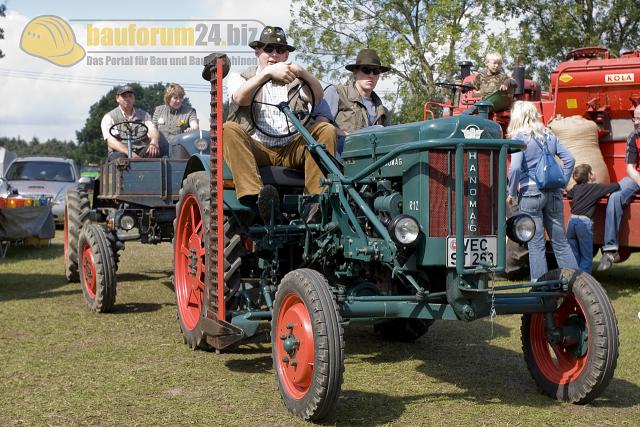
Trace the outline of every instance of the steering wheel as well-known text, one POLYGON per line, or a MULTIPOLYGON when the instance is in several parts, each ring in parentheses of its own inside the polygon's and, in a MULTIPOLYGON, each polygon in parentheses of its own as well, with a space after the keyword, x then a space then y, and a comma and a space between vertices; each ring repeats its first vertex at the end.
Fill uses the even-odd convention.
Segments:
POLYGON ((114 124, 109 129, 110 135, 120 141, 124 140, 133 143, 140 141, 146 138, 148 133, 148 128, 142 121, 125 121, 114 124))
POLYGON ((454 90, 459 90, 464 93, 468 91, 473 90, 473 87, 469 85, 453 83, 439 82, 434 84, 439 87, 448 88, 454 90))
MULTIPOLYGON (((295 135, 299 131, 294 127, 292 130, 292 124, 284 112, 280 110, 279 105, 259 100, 262 94, 262 90, 266 84, 273 80, 269 79, 258 87, 254 95, 250 105, 251 119, 255 128, 267 136, 274 138, 283 138, 295 135), (258 114, 263 108, 268 109, 268 115, 274 118, 285 119, 287 126, 287 133, 276 133, 271 130, 264 129, 265 125, 256 120, 258 114)), ((309 83, 302 78, 298 78, 300 83, 287 97, 287 103, 297 118, 301 121, 303 126, 307 124, 311 118, 311 113, 315 104, 315 97, 309 83), (294 108, 295 106, 293 102, 304 88, 308 89, 305 93, 309 93, 311 98, 307 105, 308 111, 303 110, 297 111, 294 108)))

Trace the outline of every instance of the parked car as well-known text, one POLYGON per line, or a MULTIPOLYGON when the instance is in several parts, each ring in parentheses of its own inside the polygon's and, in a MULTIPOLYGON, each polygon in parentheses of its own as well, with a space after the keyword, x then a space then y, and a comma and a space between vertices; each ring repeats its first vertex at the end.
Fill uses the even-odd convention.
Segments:
POLYGON ((16 191, 21 195, 27 196, 32 195, 43 195, 50 197, 53 205, 52 210, 56 223, 62 223, 64 219, 65 195, 69 189, 75 189, 82 185, 87 184, 90 180, 86 177, 81 178, 79 171, 73 160, 59 157, 18 157, 12 161, 6 172, 5 177, 12 190, 16 191))

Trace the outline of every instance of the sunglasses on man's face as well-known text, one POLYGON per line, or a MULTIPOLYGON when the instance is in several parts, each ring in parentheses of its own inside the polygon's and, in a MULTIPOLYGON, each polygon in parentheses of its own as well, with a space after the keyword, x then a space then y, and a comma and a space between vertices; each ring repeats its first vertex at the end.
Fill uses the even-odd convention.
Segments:
POLYGON ((288 51, 287 47, 278 45, 279 46, 266 44, 262 49, 265 53, 271 53, 275 50, 278 54, 282 54, 288 51))
POLYGON ((379 75, 381 72, 382 71, 378 68, 365 67, 361 67, 360 70, 363 74, 370 75, 368 74, 379 75))

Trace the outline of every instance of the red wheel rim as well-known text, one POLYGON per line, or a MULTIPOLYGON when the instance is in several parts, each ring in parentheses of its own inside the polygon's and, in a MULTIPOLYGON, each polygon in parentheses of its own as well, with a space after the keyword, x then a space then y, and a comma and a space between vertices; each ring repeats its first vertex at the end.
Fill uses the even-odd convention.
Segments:
POLYGON ((63 225, 64 229, 63 236, 64 234, 64 255, 65 267, 68 267, 69 261, 69 252, 68 245, 69 247, 68 225, 68 215, 67 208, 65 205, 64 216, 64 221, 63 225))
POLYGON ((204 237, 204 230, 199 203, 194 194, 190 194, 183 200, 177 221, 176 242, 174 251, 175 269, 175 286, 178 308, 184 327, 191 331, 195 329, 203 312, 205 293, 205 277, 206 271, 204 237))
POLYGON ((312 325, 308 309, 297 294, 291 293, 284 297, 278 316, 276 331, 276 363, 281 381, 289 396, 297 400, 303 398, 308 391, 311 384, 314 370, 314 360, 315 352, 312 325))
POLYGON ((95 299, 97 282, 96 279, 96 271, 94 258, 93 253, 89 244, 85 243, 82 249, 82 275, 84 279, 84 287, 87 293, 92 300, 95 299))
MULTIPOLYGON (((530 335, 532 354, 539 369, 546 379, 555 384, 567 384, 576 380, 585 368, 589 355, 588 344, 586 353, 579 357, 572 354, 568 348, 562 344, 550 344, 547 339, 544 314, 536 313, 531 316, 530 335)), ((553 314, 555 327, 560 327, 566 323, 570 316, 577 315, 584 321, 586 317, 582 307, 573 294, 566 297, 562 303, 553 314)), ((590 337, 587 321, 585 321, 588 337, 590 337)))

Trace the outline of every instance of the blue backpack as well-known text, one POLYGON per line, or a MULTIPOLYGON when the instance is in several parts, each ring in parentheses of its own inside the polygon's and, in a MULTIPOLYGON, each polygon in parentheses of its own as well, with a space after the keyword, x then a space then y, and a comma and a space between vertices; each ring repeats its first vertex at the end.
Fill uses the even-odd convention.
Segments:
POLYGON ((546 144, 541 144, 534 136, 533 139, 541 149, 543 153, 542 157, 538 163, 534 173, 534 179, 537 185, 540 190, 551 190, 563 188, 566 186, 565 178, 562 170, 557 163, 553 154, 551 154, 546 144))

